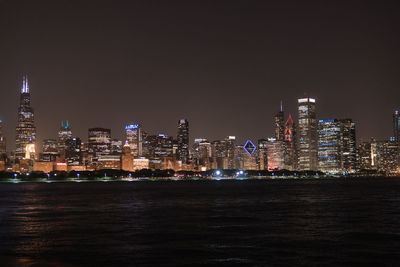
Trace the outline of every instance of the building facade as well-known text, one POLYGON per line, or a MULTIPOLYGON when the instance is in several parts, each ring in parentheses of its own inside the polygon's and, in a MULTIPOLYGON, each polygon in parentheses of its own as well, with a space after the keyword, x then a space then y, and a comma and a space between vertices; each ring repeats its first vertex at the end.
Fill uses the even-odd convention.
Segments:
POLYGON ((138 124, 128 124, 130 125, 126 125, 125 129, 126 139, 131 149, 131 153, 132 153, 134 157, 141 157, 143 154, 143 143, 141 126, 138 124))
POLYGON ((298 99, 298 169, 301 170, 314 170, 314 171, 318 169, 318 139, 317 130, 316 107, 316 103, 315 99, 307 97, 309 98, 304 98, 298 99))
POLYGON ((25 158, 28 152, 30 158, 34 158, 36 153, 27 151, 28 147, 31 151, 35 151, 36 141, 36 128, 34 122, 34 111, 31 105, 31 98, 29 85, 27 76, 23 76, 23 82, 22 87, 20 93, 20 102, 18 110, 18 114, 16 130, 16 148, 15 155, 17 159, 21 159, 25 158))
POLYGON ((177 159, 181 161, 183 162, 181 163, 189 163, 189 123, 186 119, 182 119, 178 121, 177 146, 177 159))

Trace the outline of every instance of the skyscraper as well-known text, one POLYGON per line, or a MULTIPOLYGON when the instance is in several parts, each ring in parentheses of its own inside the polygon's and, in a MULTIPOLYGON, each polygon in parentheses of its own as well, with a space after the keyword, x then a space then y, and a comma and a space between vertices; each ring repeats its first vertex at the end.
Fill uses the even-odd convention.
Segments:
POLYGON ((400 144, 400 110, 395 110, 394 114, 393 115, 393 128, 395 141, 400 144))
POLYGON ((291 116, 289 113, 289 117, 285 124, 284 135, 283 150, 284 148, 284 168, 290 170, 295 170, 297 167, 297 160, 296 139, 296 130, 295 125, 291 116))
POLYGON ((81 139, 76 137, 66 140, 65 158, 69 166, 70 165, 80 165, 82 162, 81 143, 81 139))
MULTIPOLYGON (((17 159, 23 159, 26 155, 26 151, 29 144, 30 151, 35 151, 36 139, 36 128, 34 124, 34 111, 31 105, 31 98, 28 80, 27 76, 23 76, 23 82, 22 87, 20 93, 20 104, 18 110, 18 116, 16 130, 16 151, 15 155, 17 159)), ((31 157, 35 157, 35 152, 31 152, 31 157)))
POLYGON ((43 142, 41 158, 42 161, 50 162, 51 161, 55 161, 56 159, 59 155, 58 148, 58 144, 56 140, 52 139, 44 139, 43 142))
POLYGON ((178 148, 177 159, 182 161, 182 163, 188 163, 189 161, 189 123, 186 119, 182 119, 178 121, 178 131, 177 136, 178 148))
POLYGON ((6 154, 6 140, 4 136, 3 135, 2 130, 3 124, 1 119, 0 122, 0 160, 2 156, 2 155, 6 154))
POLYGON ((318 140, 317 131, 316 108, 316 103, 315 99, 307 97, 308 98, 304 98, 298 99, 298 162, 298 170, 318 170, 318 140))
POLYGON ((138 157, 142 156, 143 152, 143 144, 141 126, 138 124, 130 124, 125 126, 126 139, 131 149, 131 153, 132 153, 134 157, 138 157))
POLYGON ((91 128, 88 132, 88 152, 93 155, 93 160, 96 161, 101 156, 105 155, 109 155, 111 151, 111 129, 99 128, 91 128))
POLYGON ((342 171, 341 164, 341 127, 339 121, 336 119, 326 119, 322 120, 319 120, 318 127, 318 136, 319 134, 318 143, 318 158, 319 170, 325 172, 331 172, 336 173, 342 171))
POLYGON ((284 114, 283 109, 282 102, 281 100, 280 111, 274 116, 275 132, 275 139, 278 141, 283 141, 284 139, 284 129, 285 125, 284 120, 284 114))
POLYGON ((350 119, 342 119, 339 120, 341 131, 340 139, 341 153, 341 167, 343 171, 350 172, 355 172, 357 165, 356 140, 356 136, 355 123, 350 119))
POLYGON ((71 127, 68 121, 68 120, 64 123, 62 120, 60 129, 58 133, 58 138, 57 142, 58 146, 58 150, 60 158, 64 160, 66 156, 66 152, 67 144, 66 145, 67 140, 71 139, 72 135, 71 127))

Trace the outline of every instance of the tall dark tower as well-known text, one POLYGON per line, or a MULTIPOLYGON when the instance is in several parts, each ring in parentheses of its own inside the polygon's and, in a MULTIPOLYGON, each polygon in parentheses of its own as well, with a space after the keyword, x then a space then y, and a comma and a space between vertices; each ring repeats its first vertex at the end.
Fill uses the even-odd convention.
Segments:
POLYGON ((396 142, 400 144, 400 110, 396 110, 393 115, 393 123, 394 137, 396 142))
POLYGON ((31 98, 27 76, 23 76, 23 82, 22 87, 20 93, 20 104, 18 110, 18 114, 16 130, 16 151, 15 155, 17 159, 21 159, 26 157, 28 148, 29 152, 29 158, 33 157, 35 156, 36 136, 36 128, 34 124, 34 111, 31 105, 31 98))
POLYGON ((283 109, 282 102, 281 100, 280 111, 274 116, 275 130, 275 137, 277 141, 283 141, 284 139, 284 129, 285 125, 284 118, 284 114, 283 109))
POLYGON ((177 138, 178 146, 177 155, 177 159, 182 161, 182 163, 188 163, 189 161, 189 122, 185 119, 181 119, 178 123, 178 131, 177 138))
POLYGON ((3 137, 2 129, 3 125, 2 127, 2 120, 0 120, 0 161, 2 157, 5 153, 6 155, 6 140, 4 136, 3 137))

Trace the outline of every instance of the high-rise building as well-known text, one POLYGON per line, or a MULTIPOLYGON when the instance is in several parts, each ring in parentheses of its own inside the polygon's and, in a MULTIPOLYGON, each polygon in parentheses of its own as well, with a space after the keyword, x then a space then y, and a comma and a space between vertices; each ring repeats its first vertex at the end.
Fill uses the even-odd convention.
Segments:
POLYGON ((188 163, 189 161, 189 123, 186 119, 182 119, 178 121, 178 122, 177 145, 178 143, 177 158, 179 160, 183 162, 181 163, 188 163))
POLYGON ((1 160, 2 156, 6 154, 6 140, 4 136, 3 135, 3 131, 2 133, 3 124, 1 119, 0 121, 0 158, 1 160))
POLYGON ((279 170, 284 168, 284 155, 282 147, 283 147, 283 142, 282 140, 278 140, 275 138, 268 138, 267 147, 267 154, 268 170, 272 171, 273 170, 279 170))
POLYGON ((336 173, 342 171, 341 162, 341 125, 337 119, 326 119, 322 120, 319 120, 318 127, 318 158, 319 170, 325 172, 331 172, 336 173))
POLYGON ((284 135, 283 150, 284 156, 284 168, 290 170, 296 170, 297 166, 297 159, 296 138, 296 129, 295 125, 291 116, 291 114, 290 113, 288 119, 285 124, 284 135))
POLYGON ((129 143, 126 141, 125 145, 123 146, 123 150, 121 158, 121 169, 125 171, 134 171, 134 158, 131 152, 131 149, 129 143))
POLYGON ((316 107, 316 103, 315 99, 307 97, 307 98, 298 99, 298 165, 298 170, 318 170, 318 139, 317 130, 316 107))
POLYGON ((131 153, 132 153, 134 157, 139 157, 143 155, 143 143, 141 127, 139 124, 130 124, 125 126, 126 139, 131 149, 131 153))
POLYGON ((99 128, 91 128, 88 132, 88 151, 93 157, 93 161, 97 161, 97 159, 101 156, 105 155, 109 155, 111 152, 111 129, 99 128))
POLYGON ((81 165, 82 163, 82 153, 81 149, 82 143, 80 139, 80 138, 75 137, 67 140, 65 144, 66 144, 66 148, 65 157, 68 164, 69 165, 81 165))
POLYGON ((71 139, 72 138, 72 134, 71 127, 68 121, 68 120, 64 123, 62 120, 61 124, 60 129, 58 133, 58 141, 57 139, 58 145, 58 151, 59 155, 62 160, 65 160, 66 154, 66 149, 67 145, 66 144, 67 140, 71 139))
POLYGON ((210 162, 211 163, 210 159, 212 156, 212 148, 211 144, 207 139, 203 138, 198 138, 194 140, 193 151, 193 159, 196 169, 201 170, 206 170, 211 168, 210 162))
POLYGON ((283 141, 284 139, 284 131, 285 127, 284 118, 284 114, 283 110, 282 101, 281 102, 280 111, 274 116, 275 132, 275 139, 278 141, 283 141))
POLYGON ((123 150, 123 144, 121 140, 116 139, 112 139, 111 144, 111 154, 116 155, 122 154, 123 150))
POLYGON ((400 144, 400 110, 395 110, 394 114, 393 115, 393 128, 395 141, 400 144))
POLYGON ((56 161, 57 157, 59 156, 58 145, 57 141, 54 139, 44 139, 43 142, 42 151, 41 160, 46 162, 55 161, 56 161))
POLYGON ((268 140, 266 139, 259 139, 258 142, 257 153, 258 151, 258 160, 257 158, 258 165, 258 169, 261 170, 268 170, 268 153, 267 155, 268 149, 268 140))
POLYGON ((340 127, 341 136, 340 134, 341 155, 341 167, 343 171, 348 172, 352 172, 356 171, 357 165, 356 137, 355 123, 350 119, 339 119, 340 127))
POLYGON ((20 104, 18 110, 18 116, 16 130, 16 150, 15 155, 17 159, 24 159, 27 155, 27 149, 29 149, 28 153, 30 158, 35 156, 35 152, 36 138, 36 128, 34 122, 34 111, 31 105, 31 98, 28 80, 27 76, 23 76, 23 82, 22 87, 20 93, 20 104))
POLYGON ((373 149, 372 142, 363 142, 358 145, 358 169, 361 170, 371 170, 375 169, 374 162, 374 157, 375 157, 373 149))

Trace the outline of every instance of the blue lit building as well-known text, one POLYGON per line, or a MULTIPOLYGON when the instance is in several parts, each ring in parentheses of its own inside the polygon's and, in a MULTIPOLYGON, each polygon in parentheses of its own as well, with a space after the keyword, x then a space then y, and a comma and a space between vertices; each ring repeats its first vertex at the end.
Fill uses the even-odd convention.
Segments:
POLYGON ((341 160, 341 137, 340 139, 341 131, 340 122, 336 119, 326 119, 322 120, 319 120, 318 125, 318 170, 325 172, 334 172, 334 173, 342 171, 341 160))

